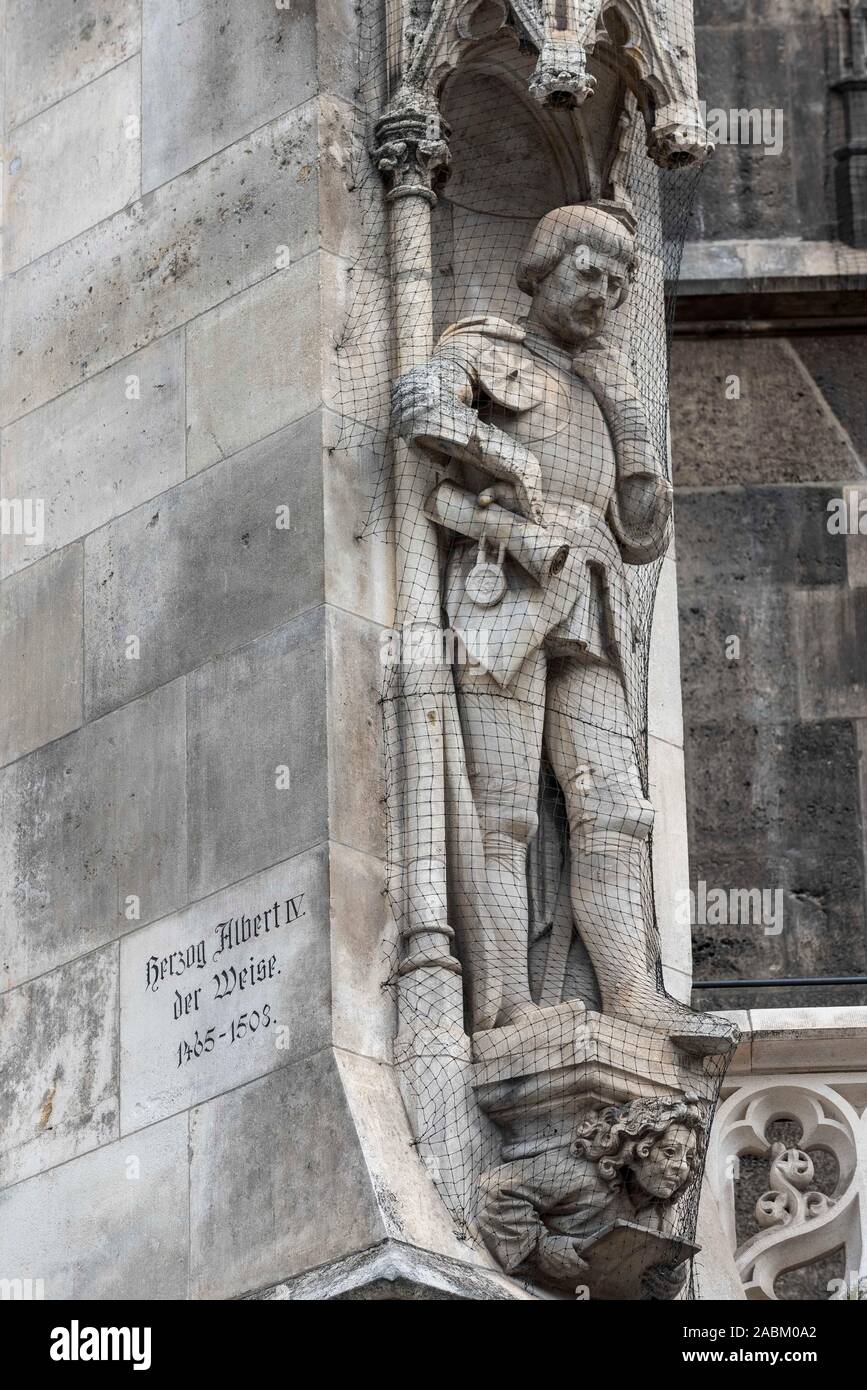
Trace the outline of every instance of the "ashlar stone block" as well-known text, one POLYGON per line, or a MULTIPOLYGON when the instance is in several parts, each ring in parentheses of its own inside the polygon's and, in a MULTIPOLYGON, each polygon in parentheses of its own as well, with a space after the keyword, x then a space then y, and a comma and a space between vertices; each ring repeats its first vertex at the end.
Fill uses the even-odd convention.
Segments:
POLYGON ((118 1068, 117 1061, 118 991, 117 946, 111 944, 0 996, 0 1030, 5 1041, 0 1062, 0 1108, 5 1117, 0 1144, 0 1186, 7 1186, 118 1138, 118 1068))
POLYGON ((148 1300, 186 1299, 187 1295, 189 1211, 188 1116, 180 1115, 69 1162, 0 1193, 0 1266, 10 1278, 41 1279, 45 1299, 148 1300))
POLYGON ((321 420, 316 411, 307 418, 153 499, 89 536, 85 544, 86 606, 86 708, 92 718, 286 622, 287 618, 322 601, 321 420))
POLYGON ((199 897, 282 861, 323 841, 327 837, 328 797, 326 740, 325 622, 321 606, 240 649, 199 668, 188 680, 189 883, 191 897, 199 897))
POLYGON ((194 473, 305 416, 317 406, 322 399, 323 323, 320 295, 320 256, 310 256, 200 316, 188 329, 187 348, 188 472, 194 473))
POLYGON ((321 847, 226 889, 123 939, 121 950, 121 1127, 126 1134, 312 1053, 328 1040, 330 1004, 328 862, 326 847, 321 847))
POLYGON ((459 1241, 413 1145, 401 1099, 390 1068, 371 1060, 325 1050, 197 1108, 191 1115, 191 1297, 224 1298, 259 1291, 306 1269, 372 1247, 390 1236, 465 1260, 473 1256, 459 1241))
MULTIPOLYGON (((326 42, 334 21, 350 24, 344 5, 331 3, 324 8, 313 0, 295 0, 289 5, 252 5, 243 0, 150 0, 144 7, 142 60, 144 152, 143 187, 150 190, 316 94, 320 87, 317 65, 317 17, 323 25, 326 55, 337 44, 326 42)), ((325 75, 326 89, 352 96, 352 72, 330 64, 325 75)))
POLYGON ((0 773, 0 984, 7 989, 101 946, 142 923, 160 917, 186 899, 186 841, 183 682, 175 682, 24 757, 0 773))
POLYGON ((6 280, 1 364, 6 385, 5 422, 14 419, 171 331, 228 297, 273 274, 283 246, 294 261, 318 247, 320 240, 317 103, 311 101, 137 201, 6 280))
POLYGON ((139 62, 136 56, 19 127, 8 141, 4 236, 4 270, 12 272, 116 212, 139 195, 140 173, 139 62))
POLYGON ((169 335, 4 428, 0 445, 0 475, 3 497, 41 500, 44 505, 44 542, 32 545, 24 536, 10 535, 4 538, 4 573, 13 572, 95 529, 184 478, 184 416, 183 337, 181 332, 169 335))
POLYGON ((4 764, 76 728, 81 720, 82 625, 82 549, 76 544, 0 584, 0 764, 4 764))
POLYGON ((139 51, 141 29, 140 20, 141 0, 94 0, 85 7, 74 0, 6 0, 6 102, 8 127, 12 128, 94 80, 139 51))

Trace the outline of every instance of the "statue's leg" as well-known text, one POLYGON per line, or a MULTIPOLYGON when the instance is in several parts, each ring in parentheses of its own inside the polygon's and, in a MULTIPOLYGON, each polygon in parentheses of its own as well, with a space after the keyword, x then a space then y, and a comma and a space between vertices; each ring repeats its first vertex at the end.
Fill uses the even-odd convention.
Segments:
POLYGON ((527 849, 538 823, 537 804, 545 699, 545 658, 540 650, 527 659, 510 693, 506 694, 489 675, 477 668, 461 667, 457 675, 458 699, 468 773, 480 825, 484 859, 475 876, 474 890, 484 901, 487 930, 495 930, 504 990, 497 1024, 516 1020, 531 1004, 528 967, 528 926, 527 849))
POLYGON ((653 950, 642 907, 643 846, 653 825, 653 808, 642 792, 624 691, 618 673, 607 664, 576 659, 561 662, 549 673, 545 734, 548 756, 563 792, 570 828, 570 877, 573 914, 597 975, 605 1013, 622 1012, 625 998, 656 993, 653 950))
POLYGON ((548 682, 545 734, 547 753, 564 795, 570 828, 570 879, 573 916, 597 974, 604 1012, 664 1028, 685 1050, 700 1053, 728 1051, 735 1035, 726 1021, 698 1014, 659 990, 657 978, 658 945, 652 916, 643 909, 650 896, 648 883, 643 893, 643 876, 649 870, 646 843, 653 824, 653 808, 643 794, 625 693, 617 670, 606 664, 575 658, 551 669, 548 682))

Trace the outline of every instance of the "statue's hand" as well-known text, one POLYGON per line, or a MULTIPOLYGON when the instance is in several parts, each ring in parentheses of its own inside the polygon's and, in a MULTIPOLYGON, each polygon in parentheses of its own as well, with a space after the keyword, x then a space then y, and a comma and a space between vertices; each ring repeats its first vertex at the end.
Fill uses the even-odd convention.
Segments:
POLYGON ((534 1263, 539 1272, 547 1279, 559 1285, 573 1289, 584 1280, 589 1268, 587 1264, 577 1253, 576 1242, 573 1238, 546 1232, 538 1241, 534 1256, 534 1263))
POLYGON ((670 1301, 676 1298, 686 1283, 688 1269, 684 1263, 673 1270, 662 1265, 651 1266, 643 1274, 641 1282, 645 1298, 657 1301, 670 1301))
POLYGON ((487 497, 543 526, 543 500, 541 488, 541 469, 538 459, 518 441, 493 426, 481 425, 477 431, 476 442, 479 452, 479 466, 498 480, 480 494, 480 505, 491 505, 481 500, 487 497))
POLYGON ((540 525, 544 525, 540 462, 534 454, 509 434, 480 420, 476 411, 467 403, 471 398, 469 377, 460 365, 444 357, 413 367, 395 382, 392 391, 392 427, 401 438, 412 439, 423 448, 472 464, 491 476, 492 481, 509 484, 516 512, 540 525))
POLYGON ((520 512, 515 484, 498 482, 487 486, 479 493, 477 501, 479 506, 486 508, 496 503, 506 509, 518 513, 520 512))

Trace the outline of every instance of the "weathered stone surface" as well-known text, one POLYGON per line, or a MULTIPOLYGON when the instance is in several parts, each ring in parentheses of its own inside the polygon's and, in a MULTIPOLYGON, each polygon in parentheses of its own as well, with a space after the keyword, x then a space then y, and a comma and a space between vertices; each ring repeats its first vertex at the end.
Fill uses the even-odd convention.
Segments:
POLYGON ((387 626, 394 623, 394 550, 389 544, 385 518, 376 513, 376 497, 383 497, 387 466, 385 437, 377 436, 355 443, 350 422, 344 422, 343 430, 338 418, 327 412, 324 418, 326 445, 323 470, 323 495, 326 546, 325 595, 327 602, 387 626))
POLYGON ((317 413, 154 499, 91 535, 85 545, 87 594, 85 699, 91 718, 285 622, 289 615, 312 607, 322 596, 321 421, 317 413), (139 658, 127 659, 127 638, 139 638, 139 658))
POLYGON ((851 485, 841 487, 840 496, 845 503, 848 525, 853 529, 853 519, 858 517, 858 527, 865 527, 865 533, 847 534, 844 539, 846 550, 846 572, 848 584, 854 588, 867 587, 867 480, 860 480, 851 485))
POLYGON ((328 1041, 331 1003, 329 961, 329 879, 326 847, 320 847, 127 936, 121 944, 121 1130, 128 1133, 314 1052, 328 1041))
MULTIPOLYGON (((2 364, 6 383, 5 420, 13 419, 140 348, 221 301, 274 273, 279 246, 286 246, 293 261, 318 247, 320 239, 317 150, 318 105, 312 101, 211 158, 180 179, 156 190, 6 281, 2 364)), ((322 168, 335 169, 334 163, 323 161, 322 168)))
POLYGON ((188 680, 188 789, 190 897, 196 898, 288 858, 322 841, 327 833, 328 774, 326 752, 325 619, 320 607, 233 653, 198 669, 188 680))
POLYGON ((144 8, 142 60, 143 106, 143 189, 152 189, 323 90, 351 97, 357 77, 351 64, 345 61, 353 23, 347 0, 332 0, 325 6, 304 0, 287 5, 248 5, 245 0, 151 0, 144 8), (338 51, 344 61, 334 62, 338 51))
POLYGON ((674 560, 667 557, 661 567, 652 619, 648 675, 647 712, 649 734, 678 746, 682 745, 683 731, 678 614, 677 576, 674 560))
POLYGON ((314 1266, 372 1247, 389 1237, 491 1268, 491 1258, 461 1243, 414 1146, 397 1085, 390 1067, 349 1053, 325 1050, 197 1108, 191 1114, 191 1297, 221 1298, 264 1289, 314 1266))
POLYGON ((325 1050, 196 1108, 190 1118, 191 1297, 224 1298, 254 1291, 312 1266, 377 1243, 386 1233, 333 1053, 325 1050))
MULTIPOLYGON (((857 718, 864 715, 867 696, 867 589, 840 586, 818 592, 802 591, 794 595, 793 618, 796 642, 793 654, 798 691, 799 714, 803 720, 857 718)), ((859 538, 867 544, 867 537, 859 538)))
POLYGON ((21 759, 0 774, 0 959, 4 989, 100 946, 142 923, 159 917, 184 901, 186 856, 183 682, 176 682, 21 759), (138 899, 139 918, 127 916, 133 895, 138 899))
POLYGON ((322 400, 322 370, 325 353, 320 294, 321 257, 311 256, 220 305, 191 324, 187 333, 187 464, 190 474, 232 454, 311 412, 322 400))
POLYGON ((118 1003, 117 946, 112 945, 83 957, 0 996, 0 1029, 5 1040, 0 1065, 0 1107, 5 1118, 0 1146, 0 1186, 5 1187, 115 1139, 118 1134, 118 1078, 117 1053, 118 1003))
POLYGON ((656 812, 652 844, 654 891, 663 963, 688 976, 691 972, 691 948, 689 934, 683 915, 683 892, 689 885, 689 870, 683 752, 669 743, 651 736, 648 741, 649 795, 656 812))
POLYGON ((84 8, 75 0, 42 0, 36 5, 30 0, 6 0, 6 112, 9 129, 79 89, 140 50, 140 0, 98 0, 84 8))
POLYGON ((818 335, 799 334, 791 345, 814 379, 834 414, 848 433, 863 465, 867 465, 867 394, 863 389, 862 359, 864 347, 863 334, 830 333, 818 335))
MULTIPOLYGON (((776 722, 793 716, 797 705, 794 636, 792 610, 797 600, 808 595, 811 603, 818 602, 819 595, 811 589, 793 595, 790 590, 757 584, 730 585, 716 588, 705 582, 680 591, 682 678, 689 701, 689 718, 693 723, 743 719, 776 722)), ((834 585, 826 593, 836 595, 840 590, 834 585)))
POLYGON ((807 1072, 862 1071, 867 1043, 867 1007, 788 1008, 784 1010, 751 1009, 749 1013, 750 1069, 756 1072, 786 1072, 802 1069, 807 1072))
POLYGON ((18 128, 8 143, 4 237, 4 269, 10 273, 114 213, 140 194, 139 59, 134 57, 18 128))
POLYGON ((734 484, 797 483, 849 477, 858 472, 858 464, 847 438, 787 340, 767 338, 716 338, 703 341, 692 337, 673 341, 671 393, 674 483, 679 487, 715 487, 734 484), (738 389, 740 398, 730 399, 728 393, 738 389))
POLYGON ((348 846, 381 856, 385 854, 385 799, 382 712, 379 702, 382 689, 381 628, 331 607, 327 611, 327 640, 329 835, 348 846))
POLYGON ((391 906, 386 896, 386 865, 381 861, 332 840, 329 844, 330 860, 331 921, 330 940, 332 995, 331 1036, 335 1045, 353 1053, 388 1061, 391 1057, 396 1023, 394 991, 384 987, 391 977, 398 957, 397 927, 391 906))
POLYGON ((187 1115, 181 1115, 74 1160, 0 1194, 0 1266, 9 1277, 43 1279, 45 1299, 148 1300, 182 1299, 187 1297, 189 1206, 187 1115))
MULTIPOLYGON (((663 983, 665 991, 672 997, 690 1006, 692 998, 692 966, 690 961, 690 969, 688 973, 676 969, 663 963, 663 983)), ((694 1002, 691 1007, 695 1007, 694 1002)))
POLYGON ((820 159, 826 144, 824 129, 829 102, 823 65, 816 62, 816 53, 825 50, 821 21, 813 12, 809 23, 800 25, 788 14, 784 22, 750 20, 746 23, 729 22, 716 12, 711 23, 697 22, 696 47, 701 93, 709 109, 783 111, 783 139, 778 154, 766 154, 759 143, 720 144, 698 189, 692 235, 697 239, 782 236, 823 239, 833 235, 834 211, 820 159))
POLYGON ((73 546, 0 584, 0 712, 0 765, 75 729, 81 721, 82 617, 82 547, 73 546))
POLYGON ((679 537, 678 574, 681 591, 692 594, 698 586, 741 586, 750 592, 761 583, 812 585, 840 584, 846 580, 846 553, 840 537, 828 533, 828 502, 839 495, 839 488, 830 487, 759 487, 710 490, 678 489, 675 503, 676 525, 679 537))
POLYGON ((488 1270, 446 1257, 433 1255, 401 1242, 390 1240, 366 1251, 347 1257, 258 1292, 254 1298, 265 1301, 512 1301, 531 1301, 535 1295, 497 1271, 488 1270))
POLYGON ((699 1284, 699 1297, 703 1300, 741 1301, 747 1299, 735 1265, 733 1252, 723 1229, 716 1200, 708 1185, 704 1183, 700 1200, 696 1241, 701 1248, 695 1262, 695 1271, 699 1284))
POLYGON ((45 538, 43 546, 26 544, 24 537, 4 537, 4 573, 12 572, 94 529, 184 478, 184 395, 182 334, 173 333, 3 429, 0 447, 0 475, 3 497, 42 498, 45 508, 45 538))
MULTIPOLYGON (((716 722, 688 727, 686 752, 692 887, 700 881, 726 891, 757 889, 782 893, 782 930, 768 930, 754 915, 740 912, 721 923, 698 921, 693 930, 696 979, 715 978, 828 975, 865 972, 867 949, 863 929, 863 853, 853 726, 845 721, 783 725, 716 722)), ((795 1001, 781 991, 770 991, 758 1002, 772 1007, 795 1001)), ((715 1007, 734 1007, 736 1002, 714 995, 715 1007)), ((811 990, 809 1003, 825 1003, 820 990, 811 990)))
POLYGON ((336 1048, 334 1056, 355 1131, 363 1151, 385 1236, 405 1240, 427 1250, 467 1260, 486 1269, 497 1269, 495 1262, 485 1249, 467 1241, 465 1230, 455 1225, 413 1138, 395 1069, 370 1058, 336 1048))

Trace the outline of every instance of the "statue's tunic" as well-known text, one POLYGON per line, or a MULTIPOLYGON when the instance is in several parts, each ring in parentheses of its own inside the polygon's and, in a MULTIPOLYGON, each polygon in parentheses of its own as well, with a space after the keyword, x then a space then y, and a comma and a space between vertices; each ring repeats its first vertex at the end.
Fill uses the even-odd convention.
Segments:
POLYGON ((466 490, 465 520, 449 520, 443 492, 430 513, 459 536, 449 562, 444 603, 453 629, 469 637, 468 648, 503 687, 510 686, 527 655, 542 645, 550 655, 586 654, 619 665, 627 685, 635 640, 622 562, 645 563, 664 552, 671 492, 653 451, 632 376, 623 355, 608 346, 585 350, 576 358, 546 341, 500 319, 462 320, 443 334, 430 365, 431 377, 443 388, 438 396, 427 381, 426 418, 413 421, 414 437, 462 461, 445 486, 453 504, 455 476, 466 490), (515 440, 519 456, 532 454, 541 468, 540 490, 544 501, 544 526, 521 521, 522 546, 506 542, 504 596, 489 608, 480 607, 467 596, 467 581, 477 561, 480 537, 499 537, 493 507, 488 516, 469 502, 491 482, 484 460, 475 465, 465 444, 479 427, 515 440), (560 545, 568 558, 559 570, 534 569, 533 555, 556 552, 560 545))

